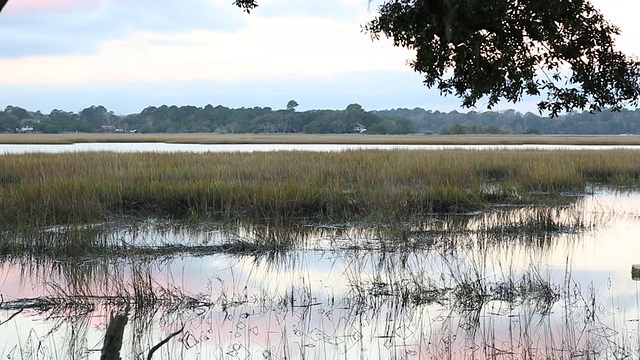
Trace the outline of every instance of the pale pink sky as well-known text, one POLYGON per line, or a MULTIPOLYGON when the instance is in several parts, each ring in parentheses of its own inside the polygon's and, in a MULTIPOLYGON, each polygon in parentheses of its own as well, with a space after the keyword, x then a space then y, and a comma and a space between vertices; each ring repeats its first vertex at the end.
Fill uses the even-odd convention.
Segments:
POLYGON ((4 10, 9 13, 14 12, 31 12, 35 11, 56 12, 83 10, 90 10, 97 9, 100 2, 100 0, 9 0, 4 10))

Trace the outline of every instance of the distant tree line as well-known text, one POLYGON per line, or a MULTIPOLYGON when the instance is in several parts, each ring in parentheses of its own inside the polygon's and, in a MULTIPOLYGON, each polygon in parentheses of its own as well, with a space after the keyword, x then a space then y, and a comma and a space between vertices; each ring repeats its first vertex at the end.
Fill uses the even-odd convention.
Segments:
POLYGON ((448 112, 431 111, 420 108, 366 111, 358 104, 351 104, 343 110, 318 110, 296 111, 297 102, 291 99, 285 109, 275 110, 269 107, 238 108, 234 109, 222 106, 150 106, 138 113, 126 115, 118 115, 102 106, 90 106, 77 113, 55 109, 48 114, 30 111, 16 106, 7 106, 0 114, 0 132, 31 132, 52 133, 75 132, 203 133, 345 133, 360 132, 366 129, 366 134, 406 134, 410 133, 437 134, 640 134, 640 110, 603 111, 592 114, 588 112, 574 112, 555 118, 544 117, 528 112, 524 114, 511 110, 461 113, 456 111, 448 112))
POLYGON ((406 134, 414 132, 413 123, 405 117, 383 116, 366 111, 358 104, 352 104, 343 110, 312 110, 301 112, 294 110, 299 105, 293 100, 287 104, 287 109, 275 110, 269 107, 260 107, 231 109, 220 105, 216 106, 208 105, 204 107, 186 106, 149 106, 137 114, 117 115, 102 106, 91 106, 77 113, 54 110, 47 116, 39 112, 31 112, 15 106, 8 106, 4 111, 0 111, 0 130, 6 132, 19 132, 30 131, 46 133, 81 132, 127 132, 156 133, 343 133, 359 132, 366 128, 366 133, 379 134, 406 134))
POLYGON ((383 117, 391 116, 407 118, 413 123, 415 132, 420 133, 453 134, 640 134, 640 109, 630 110, 611 111, 607 109, 600 112, 573 112, 554 118, 536 115, 530 112, 523 114, 514 110, 459 113, 455 111, 447 112, 432 111, 419 108, 412 109, 397 109, 378 111, 373 112, 383 117))

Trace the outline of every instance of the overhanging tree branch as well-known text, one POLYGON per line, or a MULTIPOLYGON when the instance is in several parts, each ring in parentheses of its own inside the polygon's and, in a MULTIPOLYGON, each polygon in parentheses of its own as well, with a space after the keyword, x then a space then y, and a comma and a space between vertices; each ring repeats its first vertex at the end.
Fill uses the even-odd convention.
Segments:
POLYGON ((526 96, 547 96, 537 104, 540 111, 548 111, 553 117, 564 111, 576 109, 595 111, 608 107, 616 110, 628 105, 637 105, 640 95, 640 71, 638 61, 615 49, 615 38, 619 33, 619 29, 605 20, 603 15, 586 0, 390 0, 381 6, 377 17, 365 25, 365 29, 376 39, 383 35, 392 39, 395 46, 416 50, 416 56, 411 65, 415 71, 423 74, 425 86, 438 88, 444 95, 453 94, 461 98, 463 107, 473 107, 484 98, 489 109, 503 99, 516 103, 526 96), (536 69, 544 69, 541 75, 536 69))
MULTIPOLYGON (((442 95, 454 95, 461 98, 463 107, 474 107, 483 99, 490 109, 503 99, 515 103, 525 96, 547 96, 537 104, 541 112, 547 111, 553 116, 574 109, 597 111, 607 108, 618 110, 627 105, 637 105, 640 98, 640 64, 636 58, 629 57, 615 48, 615 39, 620 30, 608 22, 600 12, 587 0, 388 0, 380 6, 378 15, 363 27, 375 39, 385 36, 392 39, 395 46, 415 50, 415 58, 409 65, 424 76, 424 85, 439 89, 442 95)), ((257 6, 256 0, 236 0, 234 4, 248 12, 257 6)))

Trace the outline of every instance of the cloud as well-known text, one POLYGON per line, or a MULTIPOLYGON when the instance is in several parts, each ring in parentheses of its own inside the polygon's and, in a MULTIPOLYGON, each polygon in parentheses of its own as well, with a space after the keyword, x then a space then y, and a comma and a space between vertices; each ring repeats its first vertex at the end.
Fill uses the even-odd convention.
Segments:
POLYGON ((637 14, 633 11, 629 11, 629 5, 628 1, 620 0, 593 0, 592 2, 594 6, 601 10, 606 19, 620 28, 621 34, 617 42, 619 49, 630 55, 640 55, 638 44, 640 43, 640 28, 637 23, 637 14))
POLYGON ((247 27, 235 33, 216 31, 193 31, 166 35, 154 33, 140 32, 121 40, 104 41, 95 54, 68 56, 35 56, 18 59, 0 59, 3 83, 57 84, 61 85, 149 81, 193 81, 197 80, 216 81, 241 80, 261 78, 292 78, 310 76, 327 77, 351 71, 385 71, 394 70, 409 71, 405 62, 412 54, 406 50, 395 48, 387 41, 372 42, 351 23, 342 23, 318 18, 284 18, 264 19, 255 17, 250 20, 247 27))
POLYGON ((368 20, 373 17, 373 13, 368 11, 367 0, 330 0, 310 2, 297 0, 258 0, 259 7, 253 11, 251 17, 255 13, 257 16, 270 18, 277 17, 307 17, 312 16, 317 17, 321 17, 337 21, 358 20, 360 25, 365 23, 364 19, 368 20), (367 16, 362 17, 363 14, 367 16))
POLYGON ((43 55, 74 55, 95 53, 105 41, 122 39, 136 32, 151 32, 161 34, 203 29, 225 31, 236 31, 244 25, 248 16, 230 4, 218 7, 214 2, 206 0, 192 0, 181 2, 170 1, 128 0, 95 1, 79 0, 46 1, 39 5, 36 1, 28 1, 24 4, 18 0, 10 0, 7 6, 15 4, 13 10, 3 12, 0 18, 0 32, 4 35, 0 39, 0 47, 4 49, 0 58, 10 58, 43 55))
POLYGON ((377 71, 339 74, 329 78, 309 77, 301 76, 288 82, 277 79, 257 79, 222 81, 159 81, 106 84, 88 84, 69 86, 43 84, 0 84, 0 108, 13 105, 48 113, 54 109, 78 112, 87 107, 101 104, 119 114, 139 113, 148 106, 173 105, 185 105, 204 106, 208 104, 238 108, 260 106, 283 110, 289 100, 294 99, 300 104, 298 110, 321 109, 345 109, 349 104, 357 103, 367 110, 422 107, 428 109, 447 111, 455 109, 462 111, 459 107, 460 101, 454 97, 441 97, 437 90, 430 90, 422 85, 421 76, 410 71, 394 72, 377 71))
POLYGON ((230 0, 187 0, 178 2, 169 0, 9 0, 7 7, 0 17, 0 32, 5 35, 0 39, 0 45, 3 49, 0 58, 22 57, 41 55, 73 55, 95 53, 103 42, 123 39, 135 33, 144 32, 167 35, 198 30, 238 32, 254 19, 271 19, 320 18, 340 22, 349 22, 358 29, 375 15, 367 9, 367 2, 359 0, 329 0, 311 3, 297 0, 260 0, 260 7, 249 15, 234 6, 230 0))
POLYGON ((95 10, 101 2, 98 0, 10 0, 3 10, 4 16, 10 16, 14 13, 27 12, 57 12, 84 11, 95 10))

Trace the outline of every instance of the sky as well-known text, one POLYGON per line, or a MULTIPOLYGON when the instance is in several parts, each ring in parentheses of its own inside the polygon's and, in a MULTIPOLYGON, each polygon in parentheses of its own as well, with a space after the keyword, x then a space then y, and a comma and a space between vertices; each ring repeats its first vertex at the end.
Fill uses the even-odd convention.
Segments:
MULTIPOLYGON (((0 109, 10 105, 47 113, 54 109, 77 112, 92 105, 102 105, 120 115, 142 112, 147 106, 174 105, 221 105, 234 108, 259 106, 282 110, 290 99, 299 102, 298 110, 321 109, 343 109, 355 102, 367 110, 422 107, 429 110, 452 111, 470 111, 459 108, 460 100, 452 96, 442 97, 439 92, 422 86, 422 77, 405 64, 414 56, 409 50, 394 47, 389 39, 374 40, 361 29, 366 22, 374 18, 380 1, 356 0, 259 0, 259 7, 248 14, 232 5, 232 0, 10 0, 0 14, 0 109)), ((609 20, 621 28, 622 34, 618 40, 620 49, 627 53, 640 55, 640 28, 627 0, 593 0, 609 20)), ((501 103, 494 110, 509 109, 536 112, 536 98, 516 103, 501 103)), ((486 103, 479 103, 476 111, 486 110, 486 103)))

